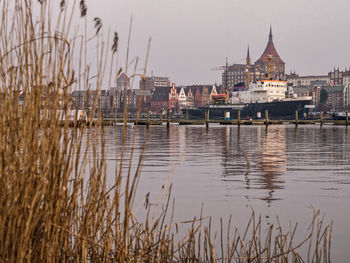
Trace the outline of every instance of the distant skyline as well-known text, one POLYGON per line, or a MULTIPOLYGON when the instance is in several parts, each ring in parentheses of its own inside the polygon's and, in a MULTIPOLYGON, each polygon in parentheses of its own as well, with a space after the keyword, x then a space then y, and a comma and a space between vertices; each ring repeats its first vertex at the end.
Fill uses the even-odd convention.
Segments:
POLYGON ((144 66, 148 38, 152 36, 152 42, 148 66, 148 76, 152 70, 154 75, 167 76, 178 85, 205 84, 221 83, 221 71, 211 71, 210 69, 224 64, 227 56, 229 63, 244 63, 247 49, 249 44, 252 62, 256 61, 263 52, 268 40, 270 25, 272 26, 275 46, 280 56, 286 63, 286 74, 294 70, 301 75, 318 74, 326 74, 335 67, 343 69, 350 66, 350 36, 349 32, 350 22, 350 1, 346 0, 252 0, 248 1, 238 0, 108 0, 88 0, 88 16, 90 21, 97 16, 103 20, 105 31, 109 26, 112 33, 115 29, 120 35, 119 53, 120 57, 120 65, 124 67, 130 17, 133 16, 133 28, 132 32, 130 58, 136 56, 140 57, 139 69, 144 66))

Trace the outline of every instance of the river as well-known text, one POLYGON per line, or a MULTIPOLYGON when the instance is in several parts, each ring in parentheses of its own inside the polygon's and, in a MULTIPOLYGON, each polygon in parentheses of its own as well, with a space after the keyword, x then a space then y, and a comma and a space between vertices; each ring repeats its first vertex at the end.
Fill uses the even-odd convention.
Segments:
MULTIPOLYGON (((327 223, 334 221, 334 229, 331 254, 335 262, 347 262, 350 256, 350 131, 344 126, 325 125, 321 127, 316 125, 295 126, 291 125, 259 126, 227 126, 213 125, 208 128, 204 126, 185 126, 171 125, 169 129, 165 126, 137 127, 130 124, 126 141, 126 161, 130 157, 133 135, 135 135, 135 156, 133 160, 133 171, 142 148, 146 145, 142 169, 135 206, 139 209, 147 193, 153 202, 157 200, 163 184, 173 184, 172 196, 175 200, 175 221, 180 222, 198 216, 203 204, 204 214, 227 220, 231 214, 237 226, 245 226, 252 209, 261 216, 267 225, 275 221, 277 215, 280 221, 287 224, 291 221, 305 227, 311 222, 312 214, 311 206, 321 211, 327 223)), ((116 156, 115 145, 121 145, 122 126, 105 127, 108 171, 112 179, 116 163, 120 161, 116 156)))

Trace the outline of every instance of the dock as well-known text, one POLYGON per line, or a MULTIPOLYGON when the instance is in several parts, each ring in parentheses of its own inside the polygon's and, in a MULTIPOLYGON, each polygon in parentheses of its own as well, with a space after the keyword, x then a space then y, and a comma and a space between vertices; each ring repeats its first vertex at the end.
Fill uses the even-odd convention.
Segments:
MULTIPOLYGON (((297 120, 299 121, 291 120, 268 120, 266 123, 266 120, 236 120, 238 119, 230 120, 220 120, 212 119, 208 120, 200 119, 189 120, 183 119, 171 119, 169 124, 173 125, 204 126, 207 124, 210 125, 216 124, 217 125, 229 125, 233 126, 248 125, 329 125, 346 126, 350 125, 350 121, 346 122, 346 120, 297 120)), ((127 123, 135 125, 146 126, 158 126, 168 124, 167 120, 152 120, 154 119, 148 121, 144 119, 139 119, 138 121, 135 119, 128 119, 127 123)), ((105 119, 101 122, 103 126, 116 125, 120 125, 124 123, 123 119, 112 120, 108 119, 105 119)), ((94 122, 91 124, 97 124, 97 120, 96 123, 94 122)))
MULTIPOLYGON (((245 125, 296 125, 294 126, 303 125, 317 125, 321 126, 325 125, 348 126, 350 123, 347 112, 345 120, 324 119, 321 113, 320 119, 298 119, 298 112, 296 112, 295 119, 291 120, 277 119, 271 119, 267 118, 263 119, 250 119, 244 120, 240 119, 240 115, 238 115, 238 119, 230 119, 226 120, 222 119, 210 119, 207 114, 204 119, 189 119, 187 115, 181 118, 179 115, 171 116, 170 112, 168 112, 166 118, 155 116, 147 115, 147 118, 143 117, 139 118, 128 118, 125 122, 122 117, 116 118, 103 118, 102 120, 94 119, 90 119, 89 121, 81 122, 68 121, 68 125, 73 127, 82 125, 91 126, 100 125, 104 126, 123 125, 124 123, 143 126, 159 126, 165 124, 169 127, 171 125, 186 125, 209 126, 213 124, 220 125, 234 125, 238 126, 245 125)), ((61 125, 67 125, 67 121, 62 121, 61 125)))

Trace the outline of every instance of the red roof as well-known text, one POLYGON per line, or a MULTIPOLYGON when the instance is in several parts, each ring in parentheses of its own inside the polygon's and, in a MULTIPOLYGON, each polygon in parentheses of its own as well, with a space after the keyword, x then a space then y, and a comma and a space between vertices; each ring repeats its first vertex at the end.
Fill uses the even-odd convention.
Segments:
POLYGON ((255 62, 257 63, 266 62, 269 57, 272 56, 272 58, 278 58, 278 63, 282 63, 285 64, 278 54, 274 45, 273 40, 272 31, 270 27, 270 31, 269 40, 264 52, 260 58, 255 62))

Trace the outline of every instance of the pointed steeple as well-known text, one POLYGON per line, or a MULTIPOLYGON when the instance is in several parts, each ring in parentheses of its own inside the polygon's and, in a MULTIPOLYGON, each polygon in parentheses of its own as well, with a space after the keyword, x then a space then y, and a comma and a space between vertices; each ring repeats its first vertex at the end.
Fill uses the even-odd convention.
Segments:
POLYGON ((246 63, 247 65, 251 65, 250 53, 249 46, 248 44, 247 52, 246 63))
POLYGON ((268 58, 271 56, 275 59, 279 60, 278 61, 278 63, 284 64, 283 60, 282 60, 277 52, 273 42, 272 27, 271 25, 270 27, 269 40, 266 47, 264 52, 261 56, 256 62, 257 63, 265 63, 267 58, 268 58))
POLYGON ((272 26, 270 24, 270 29, 269 38, 269 42, 272 42, 273 40, 272 30, 272 26))

